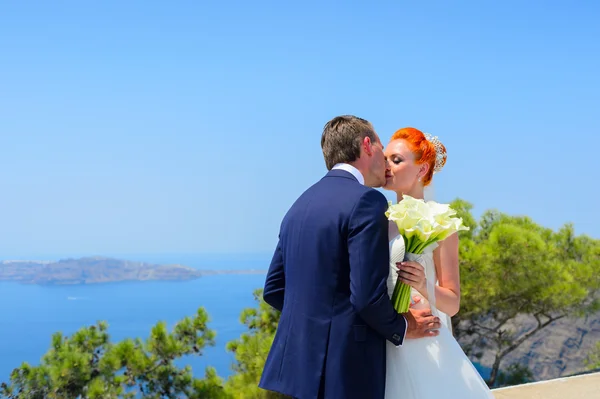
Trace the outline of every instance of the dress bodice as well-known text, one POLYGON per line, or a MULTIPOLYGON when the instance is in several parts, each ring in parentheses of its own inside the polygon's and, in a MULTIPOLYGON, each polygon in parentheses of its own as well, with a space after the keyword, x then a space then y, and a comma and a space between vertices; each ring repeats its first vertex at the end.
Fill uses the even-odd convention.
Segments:
POLYGON ((418 255, 405 253, 405 246, 403 238, 399 234, 395 222, 390 222, 389 230, 390 252, 389 273, 387 281, 388 294, 391 299, 397 279, 398 278, 396 262, 404 260, 412 260, 422 265, 424 269, 427 281, 427 293, 422 293, 411 287, 411 298, 417 296, 421 297, 421 301, 417 304, 411 307, 416 309, 429 307, 432 313, 440 318, 442 322, 447 328, 451 329, 450 318, 446 315, 437 309, 435 301, 435 286, 439 285, 433 256, 433 252, 438 245, 434 243, 426 248, 423 253, 418 255), (425 299, 426 296, 429 300, 425 299))

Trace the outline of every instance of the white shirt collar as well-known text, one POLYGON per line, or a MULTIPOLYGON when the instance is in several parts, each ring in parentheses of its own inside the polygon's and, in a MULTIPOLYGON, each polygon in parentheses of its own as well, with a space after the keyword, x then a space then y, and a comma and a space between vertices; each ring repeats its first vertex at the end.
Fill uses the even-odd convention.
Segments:
POLYGON ((358 181, 361 185, 365 184, 364 178, 362 174, 358 169, 351 165, 346 163, 338 163, 330 170, 343 170, 352 174, 358 181))

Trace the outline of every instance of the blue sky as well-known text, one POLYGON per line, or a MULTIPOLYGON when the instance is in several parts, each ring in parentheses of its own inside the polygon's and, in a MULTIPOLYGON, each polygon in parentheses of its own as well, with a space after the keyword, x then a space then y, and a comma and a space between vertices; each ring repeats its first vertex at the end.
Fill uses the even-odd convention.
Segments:
POLYGON ((597 112, 600 108, 600 6, 594 1, 413 2, 397 1, 369 2, 116 1, 90 2, 7 1, 0 4, 0 258, 68 254, 198 253, 209 252, 270 252, 275 244, 279 222, 297 196, 326 172, 319 145, 322 125, 336 114, 354 114, 370 120, 384 141, 399 127, 413 126, 439 136, 448 149, 448 164, 435 180, 436 199, 446 202, 459 196, 475 204, 476 215, 492 207, 511 214, 526 214, 552 229, 573 221, 578 232, 600 238, 600 216, 594 205, 600 194, 597 182, 600 123, 597 112))

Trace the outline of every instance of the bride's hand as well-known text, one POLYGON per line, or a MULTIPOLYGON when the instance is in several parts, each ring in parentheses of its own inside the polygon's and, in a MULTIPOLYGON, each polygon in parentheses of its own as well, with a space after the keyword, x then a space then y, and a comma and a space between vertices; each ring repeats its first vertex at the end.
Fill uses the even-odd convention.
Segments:
POLYGON ((404 262, 400 262, 396 264, 398 268, 398 278, 403 282, 414 288, 425 296, 426 292, 427 283, 423 266, 416 262, 412 261, 406 261, 404 262))

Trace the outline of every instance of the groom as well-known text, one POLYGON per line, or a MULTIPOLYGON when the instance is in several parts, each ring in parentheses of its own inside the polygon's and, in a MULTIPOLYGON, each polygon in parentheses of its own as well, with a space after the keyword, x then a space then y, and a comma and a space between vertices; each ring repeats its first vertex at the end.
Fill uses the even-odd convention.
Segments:
POLYGON ((281 312, 280 322, 258 386, 300 399, 316 398, 337 399, 384 399, 386 364, 386 339, 398 347, 405 339, 436 335, 441 323, 429 310, 415 310, 399 316, 388 298, 386 281, 389 269, 388 224, 386 217, 387 201, 381 193, 369 187, 379 187, 384 184, 387 167, 382 145, 370 122, 354 116, 338 116, 327 123, 322 134, 321 143, 328 174, 301 195, 282 220, 278 243, 267 276, 264 289, 264 300, 281 312))

